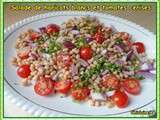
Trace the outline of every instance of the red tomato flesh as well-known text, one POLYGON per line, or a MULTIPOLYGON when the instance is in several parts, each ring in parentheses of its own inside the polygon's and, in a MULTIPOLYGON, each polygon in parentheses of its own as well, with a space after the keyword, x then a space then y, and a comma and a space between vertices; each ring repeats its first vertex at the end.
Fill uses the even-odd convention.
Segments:
POLYGON ((107 87, 115 89, 118 89, 119 87, 119 82, 118 78, 114 75, 107 75, 103 76, 103 78, 101 84, 102 86, 107 88, 107 87))
POLYGON ((133 46, 135 46, 138 53, 144 53, 145 51, 145 47, 143 43, 141 42, 137 42, 133 43, 133 46))
POLYGON ((41 96, 46 96, 52 93, 53 91, 54 86, 53 85, 53 80, 50 78, 41 77, 39 80, 40 81, 37 81, 34 87, 34 89, 35 93, 41 96))
POLYGON ((73 90, 71 94, 73 98, 74 99, 80 101, 85 100, 90 94, 90 90, 87 88, 82 88, 74 90, 73 90))
POLYGON ((69 92, 71 88, 72 84, 73 83, 69 80, 63 80, 55 82, 55 90, 56 90, 61 93, 65 94, 69 92))
POLYGON ((34 33, 31 33, 30 37, 32 41, 36 41, 40 38, 40 34, 36 32, 32 32, 34 33))
POLYGON ((123 86, 126 91, 131 94, 136 95, 140 93, 141 89, 139 81, 136 79, 131 78, 129 79, 125 79, 123 83, 123 86))
POLYGON ((49 34, 56 33, 60 31, 60 27, 58 25, 54 24, 49 24, 47 27, 47 33, 49 34))
POLYGON ((23 65, 19 67, 17 71, 17 74, 22 78, 27 78, 30 74, 31 73, 30 66, 28 65, 23 65))
POLYGON ((81 58, 85 60, 88 60, 92 58, 93 54, 93 49, 92 51, 91 47, 87 46, 84 46, 80 48, 80 53, 79 51, 80 57, 81 58))
POLYGON ((129 99, 126 93, 119 90, 115 92, 111 97, 113 101, 117 106, 117 107, 122 108, 127 107, 129 102, 129 99))
POLYGON ((104 34, 101 32, 97 32, 94 37, 97 43, 102 44, 103 43, 105 39, 104 38, 104 34))

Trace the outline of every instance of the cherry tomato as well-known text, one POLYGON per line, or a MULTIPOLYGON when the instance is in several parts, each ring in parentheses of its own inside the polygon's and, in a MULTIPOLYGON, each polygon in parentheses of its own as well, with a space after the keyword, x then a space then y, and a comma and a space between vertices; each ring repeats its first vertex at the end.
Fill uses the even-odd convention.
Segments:
POLYGON ((22 59, 27 59, 29 56, 30 51, 30 47, 23 47, 25 48, 21 48, 17 53, 18 57, 20 57, 22 59))
POLYGON ((36 32, 32 32, 34 33, 31 33, 30 37, 32 41, 36 41, 40 38, 40 34, 36 32))
POLYGON ((145 51, 145 47, 143 43, 141 42, 136 42, 132 44, 134 45, 132 46, 135 46, 137 50, 138 53, 144 53, 145 51))
POLYGON ((62 80, 55 83, 55 90, 56 90, 61 93, 65 94, 68 93, 71 88, 72 84, 73 83, 69 80, 62 80))
POLYGON ((84 100, 90 95, 90 90, 87 88, 82 88, 74 90, 73 90, 71 94, 73 98, 74 99, 79 101, 84 100))
POLYGON ((92 51, 91 47, 87 46, 84 46, 80 48, 80 53, 79 51, 80 57, 81 58, 85 60, 88 60, 92 58, 93 54, 93 49, 92 51))
POLYGON ((115 89, 119 88, 119 82, 118 78, 114 75, 105 75, 102 80, 101 85, 107 88, 107 87, 115 89))
POLYGON ((47 33, 49 34, 56 33, 60 31, 60 27, 58 25, 54 24, 49 24, 47 27, 47 33))
POLYGON ((97 32, 94 37, 97 43, 102 44, 103 43, 105 39, 104 38, 104 34, 101 32, 97 32))
POLYGON ((23 65, 19 67, 17 71, 17 73, 20 77, 25 78, 27 78, 30 74, 31 73, 30 66, 28 65, 23 65))
POLYGON ((40 77, 40 78, 36 83, 34 86, 34 89, 37 94, 41 96, 45 96, 51 94, 53 91, 54 86, 53 85, 53 80, 50 78, 40 77))
POLYGON ((57 57, 57 63, 62 63, 65 67, 69 67, 73 62, 71 56, 68 54, 59 54, 57 57))
POLYGON ((138 80, 133 78, 128 78, 130 79, 125 79, 123 83, 122 83, 125 90, 129 93, 135 95, 139 94, 141 90, 140 84, 138 80))
POLYGON ((116 105, 120 108, 123 108, 127 106, 129 102, 129 101, 128 97, 126 93, 119 90, 117 90, 111 97, 111 98, 116 105))

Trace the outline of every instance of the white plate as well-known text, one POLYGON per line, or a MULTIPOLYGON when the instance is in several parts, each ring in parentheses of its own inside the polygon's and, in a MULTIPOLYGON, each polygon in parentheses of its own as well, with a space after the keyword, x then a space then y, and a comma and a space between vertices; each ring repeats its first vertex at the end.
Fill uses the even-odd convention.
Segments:
POLYGON ((95 107, 91 107, 86 104, 78 104, 73 102, 70 97, 65 98, 61 98, 58 96, 41 97, 36 95, 33 90, 33 86, 28 87, 24 87, 20 85, 16 85, 15 83, 19 83, 19 79, 16 73, 16 68, 10 64, 11 58, 15 56, 16 54, 15 48, 14 48, 17 36, 22 32, 28 30, 26 29, 32 28, 36 29, 40 27, 44 26, 50 23, 55 23, 59 25, 70 18, 84 16, 88 15, 92 16, 96 16, 102 23, 112 25, 119 31, 124 31, 130 33, 135 41, 140 41, 144 43, 146 47, 146 51, 149 58, 156 58, 156 37, 152 33, 145 29, 133 23, 123 19, 109 15, 99 13, 91 12, 73 12, 53 12, 32 17, 19 22, 5 30, 5 34, 4 36, 5 40, 4 47, 4 59, 5 91, 7 94, 7 96, 10 96, 11 100, 24 109, 35 115, 39 116, 43 114, 48 115, 55 115, 53 111, 59 112, 64 114, 75 115, 115 115, 125 113, 130 111, 136 109, 143 107, 155 101, 156 97, 156 80, 145 79, 141 84, 142 86, 142 91, 140 95, 136 96, 129 95, 130 99, 130 103, 129 106, 123 109, 115 108, 110 109, 106 107, 101 107, 97 108, 95 107))

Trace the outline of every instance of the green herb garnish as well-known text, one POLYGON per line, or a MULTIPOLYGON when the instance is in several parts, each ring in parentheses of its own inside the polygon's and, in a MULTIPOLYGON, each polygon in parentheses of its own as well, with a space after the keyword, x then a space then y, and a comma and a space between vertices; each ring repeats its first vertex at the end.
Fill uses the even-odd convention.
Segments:
POLYGON ((145 79, 145 77, 141 75, 137 75, 137 74, 133 77, 139 80, 141 80, 145 79))
MULTIPOLYGON (((104 59, 100 59, 96 62, 98 63, 93 67, 84 71, 84 73, 80 74, 80 78, 81 82, 78 82, 80 83, 76 86, 79 87, 84 87, 89 85, 93 83, 91 83, 89 82, 89 78, 90 79, 94 76, 92 75, 96 75, 96 76, 100 74, 102 70, 103 71, 106 70, 106 69, 110 71, 111 72, 121 72, 121 69, 123 69, 119 66, 113 63, 111 63, 107 61, 104 59)), ((97 92, 99 91, 98 89, 97 92)))
POLYGON ((92 26, 91 29, 91 33, 94 34, 97 32, 97 27, 96 26, 92 26))
POLYGON ((131 66, 127 68, 132 71, 139 70, 142 68, 139 66, 131 66))
POLYGON ((116 40, 116 44, 118 44, 118 45, 123 43, 123 40, 121 38, 117 38, 116 40))
POLYGON ((41 52, 48 53, 46 54, 51 54, 56 52, 60 50, 61 48, 61 44, 52 39, 53 40, 50 40, 48 48, 45 48, 41 49, 41 52))
POLYGON ((86 44, 87 44, 86 40, 83 38, 79 38, 75 41, 77 42, 75 43, 77 48, 81 48, 80 47, 85 45, 86 44))

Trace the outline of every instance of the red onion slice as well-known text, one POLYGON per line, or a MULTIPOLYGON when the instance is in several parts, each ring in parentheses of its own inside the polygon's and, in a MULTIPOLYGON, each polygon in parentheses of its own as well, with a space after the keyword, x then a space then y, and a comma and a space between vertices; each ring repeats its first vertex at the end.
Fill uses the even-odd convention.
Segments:
POLYGON ((115 45, 115 47, 119 52, 123 52, 124 51, 119 45, 115 45))
POLYGON ((79 58, 79 62, 83 67, 87 67, 89 65, 88 62, 84 61, 86 60, 80 59, 79 58))
POLYGON ((126 60, 130 60, 133 54, 133 50, 130 50, 127 54, 126 60))
POLYGON ((76 65, 72 64, 71 66, 71 70, 72 76, 74 76, 78 74, 78 69, 76 65))
POLYGON ((75 48, 75 46, 72 42, 68 41, 65 41, 63 44, 66 48, 71 49, 75 48))
POLYGON ((46 27, 42 27, 38 29, 41 31, 39 32, 43 33, 47 33, 47 31, 46 27))
POLYGON ((155 80, 156 76, 157 75, 147 71, 144 72, 140 71, 136 74, 144 76, 145 78, 149 78, 150 79, 155 80))

